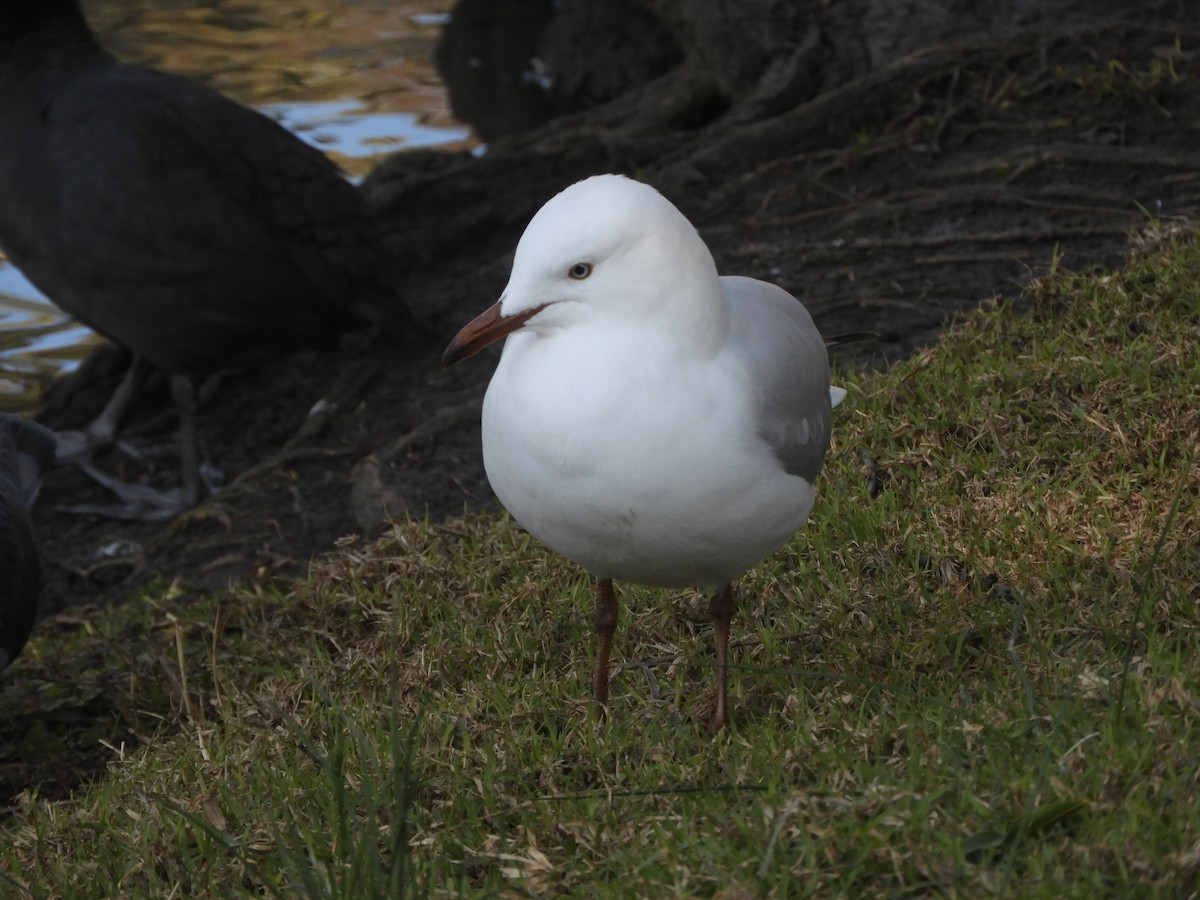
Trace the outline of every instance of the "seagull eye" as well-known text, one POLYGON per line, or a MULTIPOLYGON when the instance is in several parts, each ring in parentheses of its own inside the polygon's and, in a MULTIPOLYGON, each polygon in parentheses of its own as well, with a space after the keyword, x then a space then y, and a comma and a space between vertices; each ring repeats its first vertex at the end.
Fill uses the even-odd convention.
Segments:
POLYGON ((568 268, 568 277, 575 280, 583 280, 590 276, 593 268, 591 264, 583 262, 579 262, 568 268))

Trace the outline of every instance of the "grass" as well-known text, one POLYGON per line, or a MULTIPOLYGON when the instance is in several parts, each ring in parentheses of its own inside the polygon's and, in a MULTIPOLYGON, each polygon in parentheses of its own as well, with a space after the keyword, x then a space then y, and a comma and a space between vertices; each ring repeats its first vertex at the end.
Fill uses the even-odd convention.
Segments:
POLYGON ((1200 236, 1179 230, 1141 240, 1124 272, 1082 276, 1054 272, 1031 287, 1025 314, 1000 304, 963 318, 933 347, 883 374, 851 379, 812 520, 789 546, 745 577, 734 632, 730 730, 712 739, 703 728, 712 699, 711 642, 703 597, 623 586, 609 721, 599 729, 589 715, 590 595, 585 577, 501 518, 473 516, 442 524, 398 523, 376 542, 349 539, 294 586, 249 586, 183 606, 167 585, 120 609, 89 609, 45 626, 11 676, 0 748, 5 758, 28 758, 27 783, 3 821, 0 893, 18 897, 187 896, 379 897, 424 894, 715 896, 1197 896, 1200 874, 1200 673, 1196 658, 1200 602, 1200 339, 1200 236), (58 769, 97 752, 105 767, 71 792, 48 790, 58 769))

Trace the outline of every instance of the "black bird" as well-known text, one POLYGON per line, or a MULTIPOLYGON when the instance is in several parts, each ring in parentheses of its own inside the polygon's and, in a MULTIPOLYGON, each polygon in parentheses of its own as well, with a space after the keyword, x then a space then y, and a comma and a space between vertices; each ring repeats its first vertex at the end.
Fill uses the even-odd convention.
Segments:
POLYGON ((65 311, 132 352, 135 359, 124 382, 87 434, 90 446, 110 442, 146 363, 167 372, 179 411, 185 504, 195 504, 201 492, 195 413, 197 379, 234 363, 255 361, 270 352, 333 346, 341 333, 372 322, 400 332, 409 322, 380 233, 365 200, 329 160, 267 117, 185 78, 118 61, 97 43, 76 0, 2 0, 0 18, 0 247, 37 287, 65 311))
POLYGON ((38 424, 10 414, 0 413, 0 674, 4 671, 24 646, 36 618, 41 569, 33 538, 29 514, 45 473, 53 462, 55 454, 55 438, 52 432, 38 424))

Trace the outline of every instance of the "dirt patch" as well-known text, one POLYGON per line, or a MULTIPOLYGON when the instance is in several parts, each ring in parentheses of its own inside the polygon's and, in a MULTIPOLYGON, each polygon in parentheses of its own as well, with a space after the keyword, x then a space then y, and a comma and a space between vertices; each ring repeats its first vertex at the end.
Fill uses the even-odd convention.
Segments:
MULTIPOLYGON (((495 356, 445 372, 438 367, 440 352, 457 327, 494 300, 503 286, 517 237, 536 208, 565 185, 596 172, 626 172, 656 185, 696 223, 723 271, 776 281, 802 298, 825 333, 872 330, 881 337, 837 357, 841 369, 883 366, 933 339, 947 318, 997 294, 1010 297, 1055 259, 1072 268, 1119 264, 1127 232, 1152 216, 1194 216, 1200 203, 1200 168, 1194 155, 1200 108, 1194 24, 1171 20, 980 35, 898 57, 804 101, 760 105, 758 115, 723 118, 718 108, 684 126, 623 128, 610 105, 554 122, 482 157, 421 152, 397 155, 365 183, 404 272, 406 298, 425 327, 405 346, 360 342, 340 353, 299 355, 265 369, 226 373, 209 388, 199 419, 208 458, 224 470, 229 486, 165 527, 65 513, 67 505, 108 502, 105 493, 72 467, 56 467, 39 502, 35 524, 47 559, 46 613, 77 603, 116 599, 154 578, 177 583, 185 592, 217 591, 236 578, 263 580, 299 573, 340 535, 369 528, 383 515, 449 516, 493 504, 480 461, 477 408, 495 356), (343 393, 340 410, 321 431, 288 445, 316 400, 332 391, 343 393)), ((125 435, 157 468, 148 477, 115 453, 106 467, 163 486, 178 477, 173 416, 165 386, 146 394, 125 435)), ((109 350, 53 389, 40 419, 57 428, 79 426, 97 413, 118 375, 120 354, 109 350)))

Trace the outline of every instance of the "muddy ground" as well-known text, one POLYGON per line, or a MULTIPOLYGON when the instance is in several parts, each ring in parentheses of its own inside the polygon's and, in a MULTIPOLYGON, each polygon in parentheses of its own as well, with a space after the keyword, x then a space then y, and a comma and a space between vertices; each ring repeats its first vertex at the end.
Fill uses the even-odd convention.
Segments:
MULTIPOLYGON (((1071 268, 1120 265, 1128 231, 1155 217, 1196 216, 1200 205, 1198 23, 1180 13, 1126 24, 1077 24, 976 36, 907 53, 807 99, 762 107, 755 116, 723 116, 720 110, 651 128, 623 129, 611 106, 573 114, 490 150, 484 158, 424 151, 397 155, 365 184, 404 273, 407 299, 425 327, 404 346, 375 343, 329 354, 305 353, 257 371, 231 371, 210 385, 199 419, 208 458, 224 470, 227 487, 170 524, 132 523, 64 511, 71 505, 111 502, 107 494, 70 466, 55 468, 40 499, 35 523, 47 561, 46 613, 79 603, 117 601, 152 579, 176 583, 186 593, 212 592, 241 577, 261 581, 303 573, 310 558, 347 533, 373 530, 386 516, 446 517, 494 503, 481 468, 477 409, 496 357, 483 356, 448 372, 439 369, 440 352, 457 327, 495 300, 504 286, 515 242, 532 213, 559 189, 591 173, 626 172, 657 186, 693 219, 723 271, 774 280, 803 299, 825 334, 869 330, 880 336, 836 357, 842 370, 885 366, 933 340, 948 318, 996 295, 1021 301, 1021 287, 1055 260, 1071 268), (340 385, 340 412, 318 433, 289 443, 315 401, 340 385)), ((177 476, 175 420, 164 384, 145 396, 124 436, 156 464, 148 476, 118 453, 104 460, 109 470, 167 487, 177 476)), ((80 426, 97 413, 119 374, 120 353, 107 352, 55 387, 40 417, 56 428, 80 426)))

